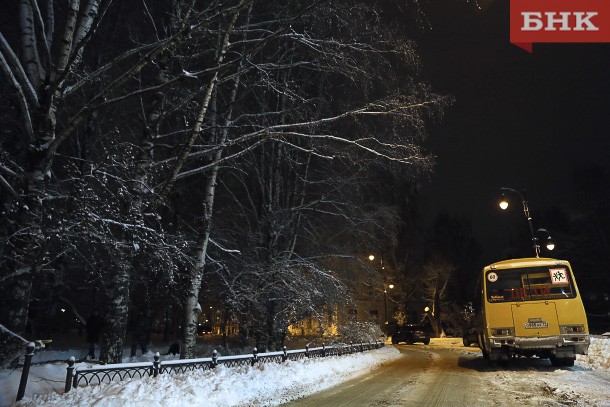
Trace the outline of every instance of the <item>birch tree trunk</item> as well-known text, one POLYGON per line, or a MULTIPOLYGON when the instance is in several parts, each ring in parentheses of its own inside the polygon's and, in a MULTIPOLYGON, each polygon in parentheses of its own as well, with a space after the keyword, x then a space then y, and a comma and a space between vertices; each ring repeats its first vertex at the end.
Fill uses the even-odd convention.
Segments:
MULTIPOLYGON (((184 341, 184 345, 181 349, 181 358, 191 358, 195 356, 195 349, 196 329, 199 315, 201 312, 201 307, 199 303, 199 296, 203 279, 203 275, 210 235, 212 215, 219 167, 215 166, 211 173, 206 177, 203 223, 200 229, 197 245, 198 250, 195 256, 195 263, 189 270, 189 274, 184 311, 184 329, 183 333, 184 341)), ((219 151, 218 155, 223 154, 219 151)))
POLYGON ((119 264, 114 268, 114 272, 110 274, 110 278, 107 283, 107 300, 105 308, 105 313, 106 317, 101 342, 101 350, 100 360, 106 363, 122 363, 123 344, 128 320, 130 285, 130 270, 128 264, 119 264))
MULTIPOLYGON (((211 224, 219 165, 214 165, 209 174, 205 176, 206 181, 204 187, 203 218, 199 230, 194 258, 194 264, 189 270, 184 308, 183 340, 184 344, 181 349, 181 358, 189 358, 194 357, 197 321, 201 310, 199 299, 211 229, 211 224)), ((191 131, 191 135, 178 159, 169 179, 160 194, 162 198, 169 193, 173 185, 186 161, 195 140, 200 133, 204 120, 208 113, 209 108, 218 80, 218 72, 216 72, 210 80, 195 124, 191 131)), ((224 34, 217 56, 216 65, 221 65, 228 46, 230 36, 233 32, 242 5, 250 2, 246 0, 242 0, 238 9, 234 14, 224 34)), ((214 156, 212 162, 219 162, 225 149, 219 148, 214 156)), ((226 139, 226 131, 223 137, 218 143, 222 147, 226 139)), ((240 81, 235 80, 236 88, 240 81)))

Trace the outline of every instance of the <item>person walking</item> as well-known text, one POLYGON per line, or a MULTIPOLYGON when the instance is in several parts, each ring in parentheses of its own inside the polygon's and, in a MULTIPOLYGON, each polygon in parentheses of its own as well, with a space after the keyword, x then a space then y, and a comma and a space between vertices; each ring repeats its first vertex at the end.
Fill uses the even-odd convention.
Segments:
POLYGON ((87 337, 86 339, 89 344, 89 348, 87 356, 90 359, 95 359, 95 344, 99 342, 99 338, 104 324, 104 322, 102 318, 99 314, 97 310, 94 310, 88 318, 86 322, 86 333, 87 337))

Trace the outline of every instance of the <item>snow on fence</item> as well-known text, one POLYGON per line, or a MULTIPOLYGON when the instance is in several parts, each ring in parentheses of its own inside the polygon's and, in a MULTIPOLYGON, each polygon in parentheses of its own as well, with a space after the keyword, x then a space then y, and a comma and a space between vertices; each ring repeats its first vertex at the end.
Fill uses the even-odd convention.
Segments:
MULTIPOLYGON (((109 364, 84 368, 75 367, 75 358, 71 357, 68 362, 65 386, 65 392, 69 392, 73 388, 112 382, 133 378, 142 378, 148 376, 156 377, 160 374, 173 374, 199 370, 208 370, 213 369, 220 364, 230 367, 234 367, 248 364, 253 366, 257 363, 281 363, 287 360, 294 360, 332 356, 339 356, 376 349, 383 347, 384 343, 379 341, 365 343, 351 344, 341 344, 311 348, 307 346, 303 349, 293 350, 287 350, 285 346, 282 351, 262 353, 258 354, 256 347, 251 354, 227 356, 217 356, 217 350, 213 352, 212 357, 206 358, 175 360, 161 362, 159 353, 155 353, 153 362, 109 364)), ((33 354, 33 348, 28 347, 17 398, 17 401, 21 400, 24 394, 30 365, 33 354)))

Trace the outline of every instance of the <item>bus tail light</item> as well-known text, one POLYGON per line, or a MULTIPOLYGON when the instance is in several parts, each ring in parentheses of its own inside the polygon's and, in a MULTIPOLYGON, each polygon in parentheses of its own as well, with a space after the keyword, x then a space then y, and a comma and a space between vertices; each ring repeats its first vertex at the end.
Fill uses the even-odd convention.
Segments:
POLYGON ((514 336, 514 330, 511 326, 511 328, 492 328, 491 331, 491 335, 494 336, 514 336))
POLYGON ((562 334, 563 334, 584 333, 585 331, 584 325, 561 325, 560 328, 562 334))

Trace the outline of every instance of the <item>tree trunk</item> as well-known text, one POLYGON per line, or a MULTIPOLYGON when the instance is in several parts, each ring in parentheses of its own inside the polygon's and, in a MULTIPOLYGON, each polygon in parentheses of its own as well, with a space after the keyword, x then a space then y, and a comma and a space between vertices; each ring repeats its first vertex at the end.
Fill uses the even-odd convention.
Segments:
POLYGON ((11 359, 15 353, 21 351, 23 344, 15 341, 15 335, 24 336, 28 320, 28 311, 32 287, 36 275, 39 268, 39 262, 45 252, 44 241, 39 224, 43 211, 41 205, 43 194, 39 191, 44 191, 45 186, 40 171, 35 169, 29 173, 25 185, 21 186, 26 193, 25 197, 21 197, 12 202, 12 210, 2 217, 2 236, 12 236, 6 246, 5 261, 0 262, 0 274, 2 278, 3 294, 0 298, 0 322, 9 332, 0 329, 0 365, 5 366, 11 363, 11 359))
POLYGON ((0 298, 0 323, 4 328, 0 327, 0 369, 4 369, 10 366, 20 354, 24 352, 26 343, 21 336, 25 331, 27 320, 28 307, 31 289, 31 273, 28 272, 14 279, 12 283, 3 287, 3 294, 0 298))
POLYGON ((128 310, 130 287, 130 276, 126 265, 116 265, 114 274, 107 285, 107 300, 104 317, 104 325, 102 339, 100 360, 109 363, 122 363, 123 342, 125 337, 128 317, 128 310))
MULTIPOLYGON (((198 317, 201 312, 201 308, 199 302, 199 295, 203 278, 204 267, 206 262, 206 257, 210 234, 212 215, 216 186, 216 182, 219 168, 216 166, 207 178, 205 189, 206 192, 204 206, 203 224, 200 230, 200 234, 197 244, 198 250, 195 257, 195 264, 190 268, 189 273, 188 285, 186 291, 186 300, 184 310, 184 345, 181 350, 181 358, 190 358, 194 357, 196 332, 198 317)), ((221 150, 216 154, 221 155, 221 150)))
MULTIPOLYGON (((219 166, 215 165, 208 176, 204 190, 205 195, 203 221, 200 230, 200 236, 197 242, 198 251, 195 256, 195 266, 190 267, 186 299, 184 309, 184 322, 183 335, 184 345, 181 350, 181 358, 190 358, 194 356, 197 320, 201 311, 199 299, 210 234, 213 209, 219 166)), ((192 136, 179 159, 170 179, 161 194, 167 193, 183 165, 195 139, 199 134, 204 118, 207 114, 209 105, 218 80, 217 72, 210 81, 195 125, 193 129, 192 136)), ((233 29, 239 13, 235 13, 224 35, 217 57, 217 64, 221 63, 229 43, 229 37, 233 29)), ((231 100, 234 101, 239 87, 239 79, 243 67, 241 62, 237 71, 237 75, 231 95, 231 100)), ((216 143, 220 146, 224 146, 227 138, 226 125, 220 138, 216 143)), ((218 148, 212 162, 219 162, 224 153, 224 148, 218 148)), ((227 123, 231 116, 231 109, 227 115, 227 123)), ((240 5, 248 2, 241 1, 240 5)))
POLYGON ((275 351, 277 342, 276 333, 276 310, 275 301, 269 300, 267 303, 267 307, 266 328, 265 332, 266 336, 266 347, 265 351, 275 351))
POLYGON ((223 315, 221 327, 222 331, 222 343, 224 348, 228 350, 228 329, 230 318, 230 313, 225 304, 225 309, 223 315))

